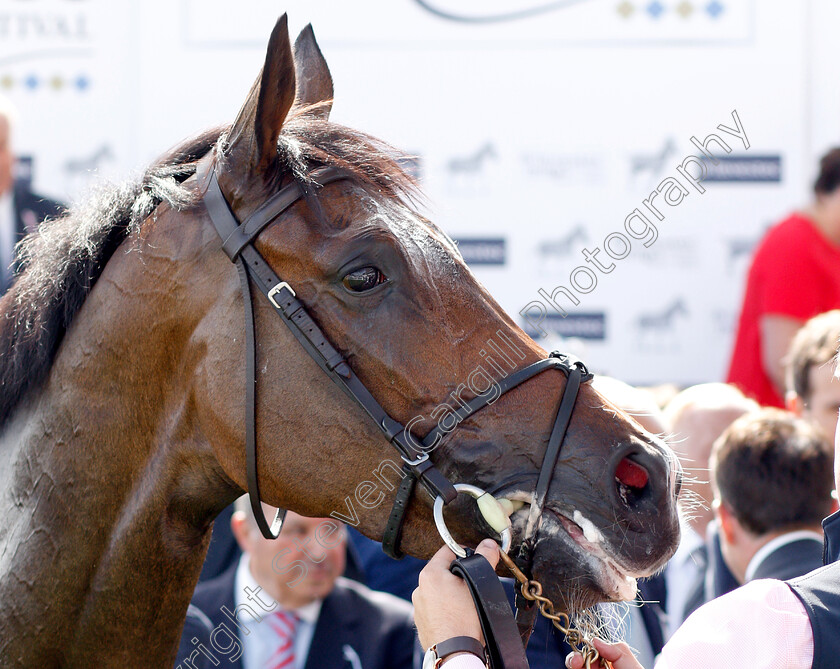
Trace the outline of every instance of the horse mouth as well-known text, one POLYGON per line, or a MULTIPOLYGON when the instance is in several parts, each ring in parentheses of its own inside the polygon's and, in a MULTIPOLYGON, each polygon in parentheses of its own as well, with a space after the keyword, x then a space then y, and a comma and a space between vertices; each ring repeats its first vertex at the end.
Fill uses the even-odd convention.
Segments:
POLYGON ((642 577, 641 573, 634 572, 622 566, 617 559, 606 551, 603 536, 599 530, 578 511, 573 513, 574 521, 553 508, 545 508, 552 518, 556 518, 577 551, 591 567, 596 582, 605 595, 612 601, 634 600, 637 590, 636 579, 642 577))
MULTIPOLYGON (((607 601, 634 600, 637 590, 636 579, 648 575, 624 567, 616 556, 607 550, 607 545, 601 531, 579 511, 574 511, 571 518, 555 508, 546 506, 540 519, 537 534, 545 539, 558 538, 566 544, 579 561, 587 565, 593 583, 607 601)), ((527 503, 511 515, 511 520, 521 537, 531 504, 527 503)))

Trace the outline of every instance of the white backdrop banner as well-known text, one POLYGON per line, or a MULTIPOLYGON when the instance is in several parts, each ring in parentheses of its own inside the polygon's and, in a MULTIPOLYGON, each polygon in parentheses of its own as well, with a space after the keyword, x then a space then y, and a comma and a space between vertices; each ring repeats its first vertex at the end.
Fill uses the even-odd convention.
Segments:
POLYGON ((332 119, 369 132, 417 155, 416 168, 431 203, 430 215, 456 239, 473 270, 516 321, 545 345, 575 351, 595 369, 634 383, 692 383, 723 378, 751 251, 766 228, 806 201, 817 155, 836 142, 840 103, 826 59, 838 60, 836 41, 824 25, 836 25, 837 9, 825 0, 803 3, 743 0, 527 0, 388 0, 266 2, 259 0, 0 0, 0 90, 20 111, 14 142, 18 153, 32 159, 34 186, 49 195, 77 200, 94 178, 124 178, 183 137, 212 125, 231 121, 262 63, 266 41, 277 15, 287 10, 293 32, 311 22, 333 73, 337 93, 332 119))

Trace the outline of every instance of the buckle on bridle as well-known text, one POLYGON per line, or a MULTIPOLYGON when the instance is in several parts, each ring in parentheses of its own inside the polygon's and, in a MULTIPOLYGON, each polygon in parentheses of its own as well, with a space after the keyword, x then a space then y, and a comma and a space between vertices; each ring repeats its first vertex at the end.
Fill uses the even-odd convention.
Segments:
POLYGON ((268 291, 267 296, 270 302, 278 309, 282 309, 282 307, 276 300, 274 296, 278 293, 285 287, 291 293, 293 297, 296 297, 296 293, 288 283, 284 281, 282 281, 277 284, 268 291))
POLYGON ((592 379, 594 376, 588 369, 584 362, 572 354, 561 352, 556 350, 549 353, 549 358, 558 359, 566 370, 570 373, 572 369, 577 368, 581 373, 581 383, 586 382, 592 379))
POLYGON ((405 457, 407 456, 401 455, 401 458, 406 465, 410 467, 415 467, 429 460, 429 453, 422 453, 419 457, 414 460, 410 460, 405 457))

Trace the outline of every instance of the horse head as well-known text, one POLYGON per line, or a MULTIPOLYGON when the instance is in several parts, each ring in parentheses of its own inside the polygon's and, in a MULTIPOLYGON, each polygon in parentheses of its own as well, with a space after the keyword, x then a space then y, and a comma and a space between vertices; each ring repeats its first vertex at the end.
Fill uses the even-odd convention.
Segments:
MULTIPOLYGON (((254 245, 271 268, 292 287, 316 323, 385 410, 420 439, 434 428, 442 429, 430 458, 452 483, 471 483, 510 501, 516 552, 522 542, 533 492, 566 381, 557 370, 539 374, 472 415, 458 416, 457 408, 476 396, 491 392, 501 378, 547 355, 516 325, 474 277, 449 236, 410 206, 414 185, 391 150, 376 139, 328 121, 333 96, 332 77, 309 28, 292 49, 284 16, 272 32, 263 69, 233 124, 216 145, 215 166, 219 184, 236 217, 242 222, 284 185, 298 180, 307 194, 263 230, 254 245), (348 177, 316 189, 307 176, 321 165, 344 169, 348 177)), ((678 537, 676 459, 660 441, 585 384, 580 390, 525 569, 543 582, 548 596, 568 607, 634 596, 633 578, 659 570, 674 551, 678 537)), ((400 477, 399 458, 370 418, 328 378, 292 336, 267 300, 254 297, 257 351, 257 435, 258 473, 263 501, 308 515, 343 517, 371 538, 381 538, 400 477)), ((204 277, 191 288, 191 300, 206 305, 206 314, 192 336, 197 374, 194 399, 215 459, 236 493, 247 488, 244 450, 244 345, 238 277, 204 215, 208 254, 200 260, 204 277)), ((420 488, 411 499, 401 545, 408 553, 427 558, 442 544, 431 517, 431 498, 420 488)), ((459 540, 472 545, 488 534, 471 501, 462 496, 446 507, 448 524, 459 540)))

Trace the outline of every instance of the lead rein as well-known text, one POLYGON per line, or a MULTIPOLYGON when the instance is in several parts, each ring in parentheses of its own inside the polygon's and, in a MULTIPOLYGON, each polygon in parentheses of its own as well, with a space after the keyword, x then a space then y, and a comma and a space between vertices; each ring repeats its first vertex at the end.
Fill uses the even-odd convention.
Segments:
MULTIPOLYGON (((482 516, 489 526, 501 536, 500 558, 518 583, 518 592, 524 599, 537 605, 541 615, 550 621, 562 633, 573 650, 581 654, 584 660, 584 666, 588 669, 595 667, 600 658, 603 665, 610 669, 613 665, 602 658, 593 644, 593 640, 574 627, 568 614, 564 612, 556 612, 553 603, 542 594, 542 586, 538 581, 528 578, 515 563, 508 553, 511 545, 511 522, 498 500, 489 493, 475 486, 464 484, 455 484, 456 491, 465 493, 475 498, 482 516)), ((437 529, 445 544, 456 554, 457 558, 453 565, 468 557, 468 552, 454 540, 445 523, 443 516, 444 499, 437 497, 434 506, 434 517, 437 529)), ((481 593, 471 589, 474 598, 480 599, 481 593)), ((464 577, 463 570, 455 570, 459 576, 464 577)), ((481 608, 482 602, 476 601, 477 608, 481 608)), ((527 643, 523 638, 523 647, 527 643)))

